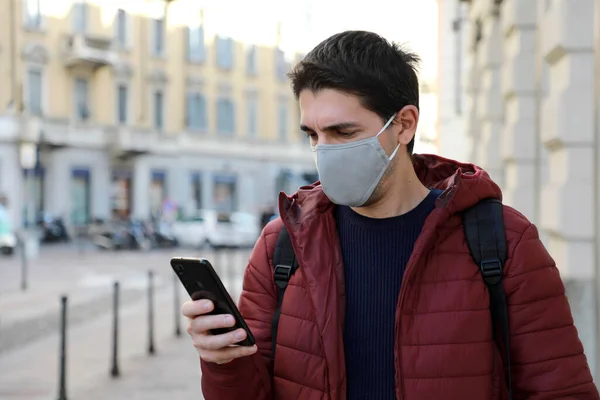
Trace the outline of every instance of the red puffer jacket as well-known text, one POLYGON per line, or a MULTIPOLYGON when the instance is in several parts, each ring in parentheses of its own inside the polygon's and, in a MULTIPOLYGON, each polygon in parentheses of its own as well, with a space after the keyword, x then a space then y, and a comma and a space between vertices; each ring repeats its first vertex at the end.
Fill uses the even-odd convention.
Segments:
MULTIPOLYGON (((484 171, 470 164, 463 164, 433 156, 414 156, 414 163, 418 176, 427 187, 445 189, 427 220, 407 266, 397 306, 395 355, 396 391, 398 400, 425 400, 506 399, 501 354, 492 336, 489 296, 477 266, 473 262, 465 241, 460 213, 484 198, 501 196, 500 191, 484 171)), ((222 365, 202 363, 202 387, 206 400, 318 400, 346 400, 346 381, 343 336, 345 298, 344 273, 332 205, 319 186, 301 188, 291 199, 281 194, 279 202, 281 217, 290 234, 300 267, 291 280, 284 298, 278 331, 274 378, 271 374, 271 319, 278 302, 273 279, 272 257, 282 220, 273 221, 266 227, 255 247, 245 273, 240 309, 256 339, 259 350, 257 354, 222 365)), ((504 271, 510 326, 514 399, 599 399, 572 318, 562 282, 555 264, 539 240, 536 228, 521 214, 509 207, 505 207, 504 215, 508 245, 508 257, 504 271)))

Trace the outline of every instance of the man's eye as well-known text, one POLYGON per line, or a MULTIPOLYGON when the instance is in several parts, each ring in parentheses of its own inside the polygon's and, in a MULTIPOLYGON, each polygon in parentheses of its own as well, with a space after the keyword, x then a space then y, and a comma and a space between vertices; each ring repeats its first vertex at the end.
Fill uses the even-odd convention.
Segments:
POLYGON ((343 132, 339 131, 336 133, 340 136, 347 137, 351 136, 356 132, 343 132))
POLYGON ((317 140, 315 139, 317 139, 317 135, 314 133, 306 133, 306 138, 311 139, 317 140))

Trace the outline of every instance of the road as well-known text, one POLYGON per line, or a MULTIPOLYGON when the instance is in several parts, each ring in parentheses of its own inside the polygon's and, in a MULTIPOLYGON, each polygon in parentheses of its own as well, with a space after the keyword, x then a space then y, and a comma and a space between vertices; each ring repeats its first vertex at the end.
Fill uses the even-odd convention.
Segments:
POLYGON ((38 260, 30 265, 30 287, 26 293, 18 291, 19 273, 19 260, 0 259, 0 391, 0 399, 29 400, 58 399, 59 297, 63 293, 69 297, 67 347, 67 390, 69 400, 76 399, 201 399, 198 358, 185 332, 185 321, 181 321, 182 337, 175 337, 175 315, 186 296, 173 278, 168 262, 171 256, 204 256, 212 261, 229 291, 237 298, 241 289, 241 277, 249 254, 247 250, 217 254, 182 250, 118 253, 88 252, 81 255, 72 249, 50 248, 42 251, 38 260), (118 279, 121 287, 119 366, 122 376, 114 381, 108 374, 111 365, 112 283, 118 279), (155 273, 154 316, 156 355, 148 356, 148 311, 147 290, 149 269, 155 273), (179 302, 175 296, 176 287, 179 293, 179 302))

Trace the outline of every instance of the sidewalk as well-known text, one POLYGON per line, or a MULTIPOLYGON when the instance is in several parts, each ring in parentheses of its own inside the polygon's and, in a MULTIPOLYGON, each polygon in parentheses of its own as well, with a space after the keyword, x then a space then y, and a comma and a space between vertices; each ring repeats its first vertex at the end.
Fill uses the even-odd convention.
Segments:
MULTIPOLYGON (((121 302, 123 306, 145 300, 148 284, 148 270, 154 270, 154 285, 157 290, 166 287, 172 288, 175 283, 169 264, 169 259, 174 256, 199 256, 199 252, 194 250, 179 249, 145 252, 99 252, 89 251, 81 255, 72 250, 68 251, 54 248, 42 251, 38 259, 29 261, 30 286, 26 292, 18 291, 19 258, 0 264, 0 355, 57 331, 59 316, 59 297, 64 294, 69 295, 70 322, 72 327, 111 310, 113 282, 119 279, 121 290, 121 302)), ((221 266, 226 265, 226 270, 243 270, 247 262, 248 252, 244 250, 229 253, 217 258, 213 251, 202 251, 201 255, 214 261, 215 265, 220 274, 227 275, 221 266)))
POLYGON ((166 338, 162 344, 160 353, 151 359, 139 358, 132 362, 129 367, 128 375, 117 380, 111 381, 107 378, 97 384, 101 388, 93 388, 76 393, 71 397, 72 399, 101 400, 202 400, 200 367, 197 352, 192 346, 190 338, 185 334, 180 338, 166 338))
MULTIPOLYGON (((107 313, 85 324, 68 329, 67 377, 68 400, 119 400, 142 399, 146 400, 163 399, 201 399, 198 356, 185 332, 186 321, 182 319, 181 325, 183 333, 181 338, 174 338, 175 305, 173 299, 173 287, 169 285, 155 294, 155 342, 157 354, 150 357, 146 353, 148 343, 147 316, 147 303, 143 301, 123 307, 120 316, 120 368, 122 377, 116 380, 109 379, 112 317, 107 313)), ((58 334, 53 332, 41 340, 0 357, 0 400, 56 400, 58 392, 58 334)), ((237 273, 223 282, 236 300, 241 289, 241 278, 244 267, 239 267, 237 273)), ((182 289, 180 300, 185 301, 186 295, 182 289)))

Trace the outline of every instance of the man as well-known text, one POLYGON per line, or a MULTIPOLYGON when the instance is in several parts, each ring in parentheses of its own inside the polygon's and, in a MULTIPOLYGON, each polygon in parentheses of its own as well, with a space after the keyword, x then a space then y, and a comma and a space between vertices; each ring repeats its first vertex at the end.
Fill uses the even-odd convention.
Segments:
MULTIPOLYGON (((242 330, 211 336, 208 330, 233 325, 231 316, 205 316, 214 307, 207 301, 187 302, 182 311, 190 319, 189 332, 202 360, 202 387, 206 400, 271 399, 350 399, 455 400, 508 399, 502 354, 492 332, 488 291, 465 242, 461 213, 486 198, 501 198, 500 189, 481 168, 434 156, 411 155, 418 121, 419 87, 416 72, 418 57, 370 32, 350 31, 331 36, 311 51, 290 75, 301 110, 301 128, 306 133, 315 156, 321 182, 300 189, 291 197, 279 196, 280 219, 269 223, 258 240, 245 273, 239 308, 256 339, 256 347, 231 346, 246 336, 242 330), (271 320, 277 306, 277 293, 273 278, 273 251, 283 225, 288 230, 300 267, 290 280, 282 305, 274 364, 271 360, 271 320)), ((513 399, 598 399, 557 268, 539 240, 536 228, 522 215, 506 205, 504 211, 508 256, 503 270, 510 328, 513 399)))

